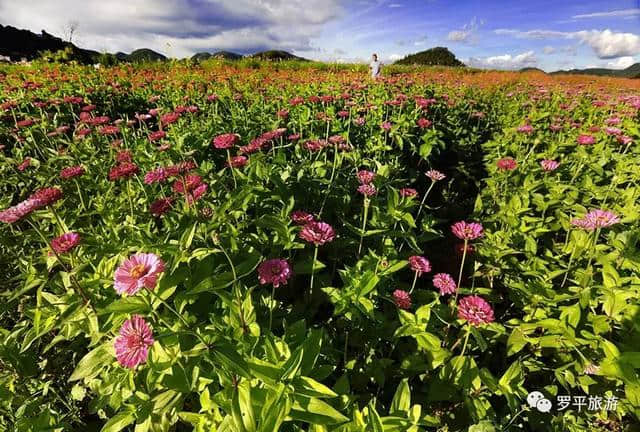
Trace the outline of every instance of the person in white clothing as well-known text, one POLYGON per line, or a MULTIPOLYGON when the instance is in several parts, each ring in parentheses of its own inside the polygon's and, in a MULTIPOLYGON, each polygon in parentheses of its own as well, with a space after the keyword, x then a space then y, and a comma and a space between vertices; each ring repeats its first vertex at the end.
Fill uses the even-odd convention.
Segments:
POLYGON ((376 53, 375 52, 372 56, 372 60, 369 66, 371 72, 371 76, 374 80, 380 77, 380 75, 382 63, 379 61, 376 53))

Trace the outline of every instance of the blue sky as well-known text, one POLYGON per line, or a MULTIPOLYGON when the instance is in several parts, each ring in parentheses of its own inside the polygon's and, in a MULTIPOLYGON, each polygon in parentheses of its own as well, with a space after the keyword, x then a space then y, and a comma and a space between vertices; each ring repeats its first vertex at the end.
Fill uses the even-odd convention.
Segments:
POLYGON ((504 0, 467 1, 429 0, 81 0, 0 0, 0 22, 35 31, 45 30, 64 37, 72 21, 78 23, 73 42, 81 46, 104 51, 129 51, 141 47, 148 47, 175 57, 188 56, 199 51, 231 50, 245 54, 265 49, 284 49, 309 58, 331 61, 365 61, 376 51, 386 63, 408 54, 436 46, 446 46, 467 64, 482 68, 516 69, 530 65, 550 70, 592 66, 622 68, 640 60, 640 0, 575 1, 549 0, 510 1, 504 0))

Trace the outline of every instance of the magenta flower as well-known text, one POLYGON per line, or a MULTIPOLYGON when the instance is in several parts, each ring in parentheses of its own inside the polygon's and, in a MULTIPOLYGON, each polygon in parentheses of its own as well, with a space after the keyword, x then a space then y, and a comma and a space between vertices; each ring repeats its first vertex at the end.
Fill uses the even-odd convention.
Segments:
POLYGON ((513 170, 517 168, 517 163, 514 159, 507 157, 498 160, 496 164, 499 169, 509 171, 513 170))
POLYGON ((472 295, 463 298, 459 301, 458 308, 458 318, 465 320, 474 326, 478 326, 489 323, 494 322, 494 312, 490 305, 482 298, 478 296, 472 295))
POLYGON ((401 188, 399 192, 402 197, 409 198, 413 198, 417 196, 419 194, 418 193, 415 189, 411 188, 401 188))
POLYGON ((575 219, 571 221, 571 224, 590 231, 600 228, 611 226, 620 222, 619 217, 615 214, 609 211, 599 209, 593 210, 588 213, 581 219, 575 219))
POLYGON ((412 256, 408 259, 411 269, 416 273, 419 278, 423 273, 427 273, 431 271, 431 267, 430 263, 426 257, 420 256, 412 256))
POLYGON ((540 162, 540 164, 543 170, 548 172, 553 171, 557 169, 560 163, 554 160, 545 159, 540 162))
POLYGON ((232 156, 230 160, 226 162, 225 166, 230 166, 233 168, 241 168, 247 165, 249 159, 245 156, 232 156))
POLYGON ((533 132, 534 130, 534 129, 531 125, 527 124, 520 126, 517 130, 518 132, 528 134, 533 132))
POLYGON ((218 149, 228 149, 234 146, 238 140, 238 135, 231 133, 219 135, 213 139, 213 146, 218 149))
POLYGON ((419 128, 424 129, 430 127, 432 123, 431 121, 425 118, 419 118, 416 122, 419 128))
POLYGON ((160 217, 168 211, 169 211, 173 204, 173 199, 166 197, 168 198, 161 198, 153 202, 150 206, 149 210, 152 215, 156 217, 160 217))
POLYGON ((319 246, 332 241, 335 237, 335 232, 333 228, 328 224, 324 222, 319 221, 315 221, 305 225, 299 235, 304 240, 317 246, 319 246))
POLYGON ((165 181, 169 176, 167 171, 164 167, 160 167, 146 173, 144 177, 144 183, 147 184, 160 183, 165 181))
POLYGON ((29 200, 34 200, 36 203, 36 209, 48 206, 56 202, 62 198, 63 194, 61 189, 56 187, 51 187, 38 190, 29 197, 29 200))
POLYGON ((472 222, 460 221, 452 225, 451 230, 454 235, 460 239, 465 240, 474 240, 478 238, 483 236, 483 228, 480 223, 472 222))
POLYGON ((361 170, 357 172, 357 177, 360 184, 370 184, 375 179, 376 175, 376 173, 366 170, 361 170))
POLYGON ((288 262, 284 259, 272 259, 262 262, 258 268, 259 283, 264 285, 265 284, 270 283, 277 289, 281 284, 286 285, 288 280, 292 275, 292 271, 288 262))
POLYGON ((117 360, 121 366, 132 369, 141 364, 146 362, 148 355, 149 348, 154 342, 152 330, 146 321, 140 315, 133 315, 130 319, 125 321, 121 327, 119 332, 119 336, 115 339, 114 345, 117 360))
POLYGON ((299 225, 305 225, 309 223, 314 221, 314 216, 311 214, 301 210, 297 210, 293 212, 292 212, 290 216, 291 220, 295 223, 299 225))
POLYGON ((152 253, 140 253, 132 255, 119 266, 114 275, 114 287, 117 293, 123 295, 135 295, 141 288, 145 287, 150 290, 155 289, 159 275, 165 268, 164 263, 161 258, 152 253))
POLYGON ((79 165, 77 166, 73 166, 62 169, 60 173, 60 177, 63 179, 68 179, 76 177, 83 175, 85 172, 85 168, 79 165))
POLYGON ((374 185, 370 184, 363 184, 358 187, 358 192, 366 197, 368 197, 373 196, 377 194, 377 190, 374 185))
POLYGON ((51 249, 58 254, 62 254, 67 252, 71 250, 80 243, 80 235, 74 232, 69 232, 55 238, 51 240, 51 249))
POLYGON ((410 294, 403 290, 398 290, 393 291, 393 298, 394 302, 398 308, 403 309, 408 309, 412 306, 410 294))
POLYGON ((595 143, 595 139, 592 135, 582 134, 578 136, 577 140, 578 144, 583 145, 591 145, 595 143))
POLYGON ((452 276, 446 273, 439 273, 433 276, 433 285, 439 289, 440 295, 454 294, 457 289, 457 285, 455 281, 452 276))
POLYGON ((430 178, 433 182, 442 180, 447 177, 442 173, 440 171, 434 170, 430 170, 425 173, 426 176, 430 178))
POLYGON ((381 128, 386 131, 389 131, 392 127, 392 123, 387 121, 386 121, 381 124, 381 128))

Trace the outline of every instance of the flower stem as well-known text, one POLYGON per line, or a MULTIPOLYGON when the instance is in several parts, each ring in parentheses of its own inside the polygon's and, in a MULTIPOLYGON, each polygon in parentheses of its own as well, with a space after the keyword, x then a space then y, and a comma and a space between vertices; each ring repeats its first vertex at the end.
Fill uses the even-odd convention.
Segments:
POLYGON ((413 291, 415 287, 418 276, 418 272, 415 272, 413 281, 412 286, 409 292, 410 295, 413 291))
MULTIPOLYGON (((150 294, 158 300, 178 318, 189 331, 189 332, 195 336, 206 346, 208 346, 207 342, 203 339, 201 335, 194 331, 189 324, 179 312, 178 312, 170 305, 152 289, 146 289, 150 294)), ((158 316, 160 319, 159 313, 158 316)))
POLYGON ((459 292, 461 284, 462 277, 466 256, 468 243, 468 239, 464 239, 464 246, 462 259, 460 267, 457 285, 456 289, 456 293, 454 299, 453 305, 455 306, 457 303, 457 299, 459 292))
MULTIPOLYGON (((270 304, 269 311, 269 331, 271 334, 272 325, 272 321, 273 305, 270 304)), ((274 295, 275 297, 275 285, 272 284, 271 301, 271 302, 275 302, 274 295)))
POLYGON ((471 333, 471 327, 469 326, 467 326, 467 333, 464 341, 462 350, 460 356, 460 358, 463 358, 468 342, 469 337, 471 333))
POLYGON ((422 201, 421 201, 419 209, 416 215, 416 222, 420 215, 427 197, 432 189, 435 183, 436 182, 432 180, 431 184, 424 195, 422 201))
POLYGON ((231 163, 231 157, 229 149, 226 150, 228 160, 229 168, 231 171, 234 184, 234 189, 237 188, 237 184, 235 176, 234 170, 231 163))
POLYGON ((317 258, 318 251, 318 247, 316 244, 314 251, 314 255, 313 259, 311 272, 310 287, 309 294, 311 299, 313 296, 314 277, 315 273, 315 266, 317 258))
POLYGON ((130 181, 127 181, 127 194, 129 202, 130 209, 130 213, 132 221, 133 222, 134 215, 133 212, 133 204, 131 191, 130 186, 130 181))
POLYGON ((360 255, 363 243, 364 232, 365 232, 368 213, 369 203, 369 199, 365 196, 364 201, 363 214, 360 241, 358 251, 358 258, 360 255))

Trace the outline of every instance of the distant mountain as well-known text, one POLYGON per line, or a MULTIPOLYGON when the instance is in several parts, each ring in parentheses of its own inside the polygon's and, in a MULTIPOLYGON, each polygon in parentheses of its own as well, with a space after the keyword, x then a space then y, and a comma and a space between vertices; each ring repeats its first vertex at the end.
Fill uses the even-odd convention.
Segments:
POLYGON ((541 69, 534 67, 526 67, 521 69, 520 68, 519 72, 535 72, 546 73, 541 69))
POLYGON ((293 60, 304 61, 310 61, 301 57, 296 56, 288 52, 280 50, 270 50, 256 53, 248 57, 260 60, 275 61, 293 60))
POLYGON ((243 58, 243 56, 239 54, 227 51, 218 51, 213 53, 203 52, 197 53, 191 57, 192 60, 199 61, 203 61, 208 59, 231 60, 237 60, 243 58))
POLYGON ((608 76, 612 77, 635 78, 640 78, 640 63, 636 63, 625 69, 617 69, 595 68, 579 69, 563 70, 552 72, 550 74, 576 74, 587 75, 608 76))
POLYGON ((454 54, 444 47, 435 47, 430 49, 406 56, 402 59, 395 62, 395 64, 406 65, 432 65, 447 66, 460 67, 465 66, 462 62, 457 59, 454 54))
POLYGON ((83 63, 91 63, 95 61, 100 54, 96 51, 81 49, 70 43, 43 31, 39 35, 28 30, 23 30, 8 26, 0 25, 0 55, 9 57, 13 61, 18 61, 24 58, 31 60, 38 58, 46 51, 56 52, 67 48, 71 48, 73 59, 83 63))
POLYGON ((135 63, 138 62, 161 61, 167 60, 167 57, 159 53, 147 48, 143 48, 141 49, 137 49, 132 52, 127 56, 126 61, 135 63))

